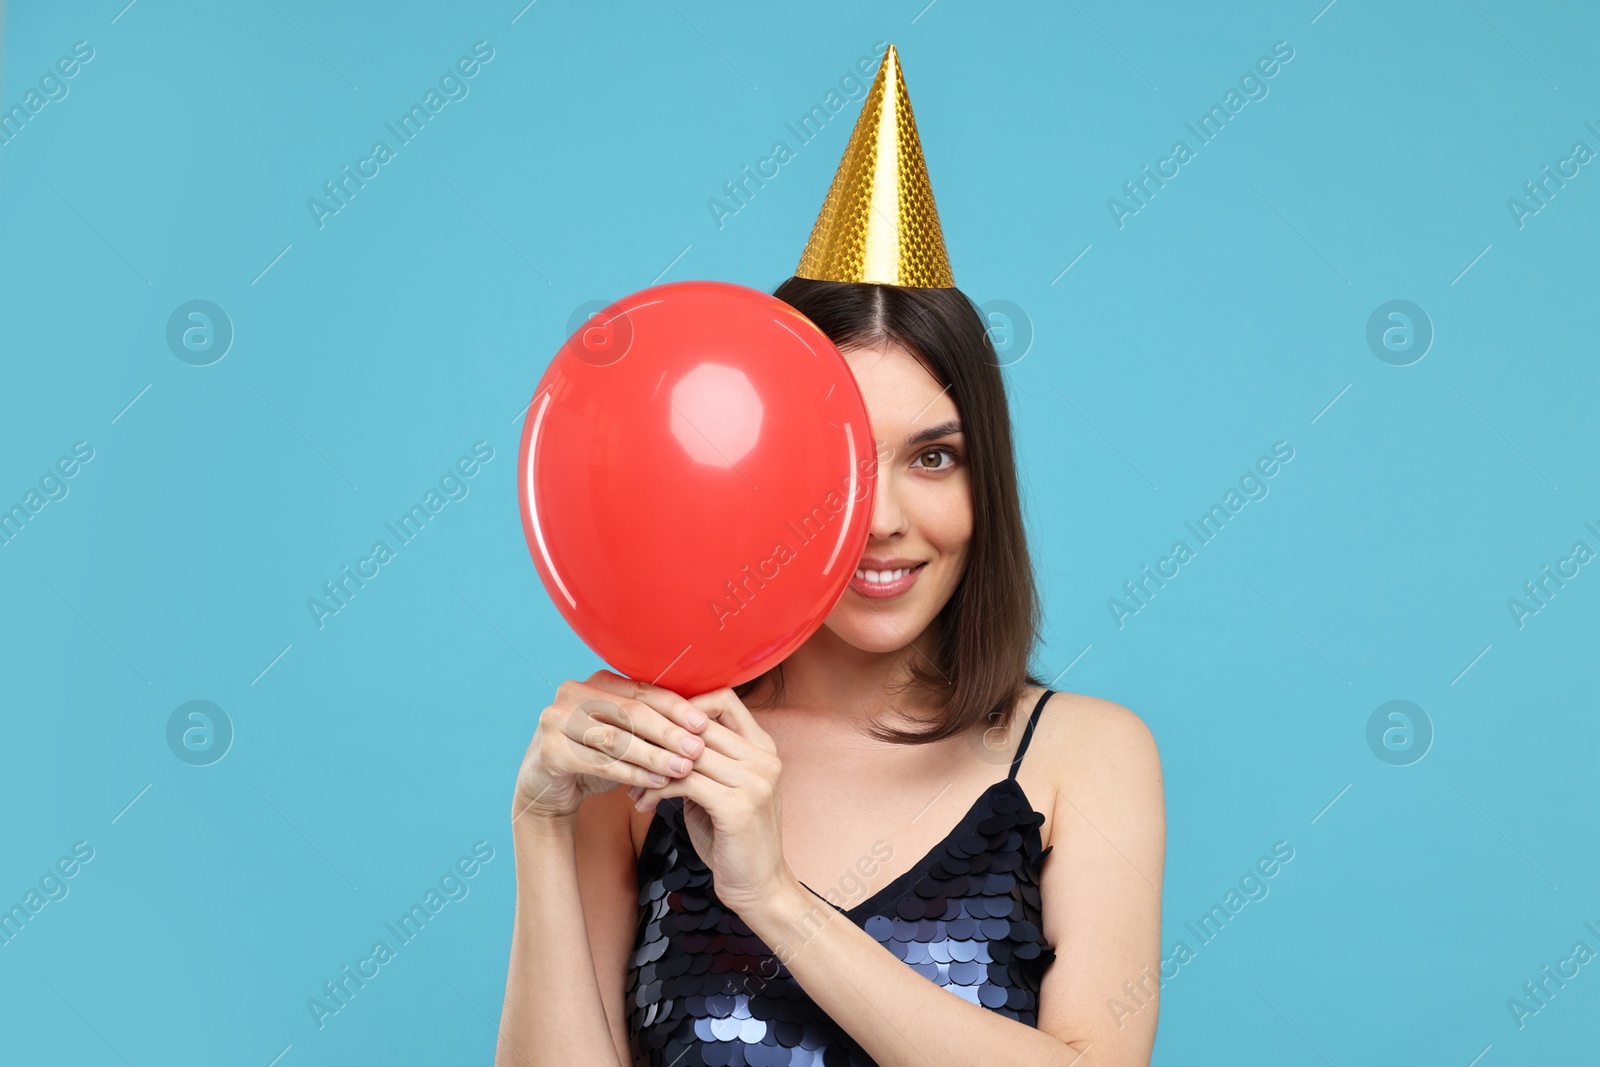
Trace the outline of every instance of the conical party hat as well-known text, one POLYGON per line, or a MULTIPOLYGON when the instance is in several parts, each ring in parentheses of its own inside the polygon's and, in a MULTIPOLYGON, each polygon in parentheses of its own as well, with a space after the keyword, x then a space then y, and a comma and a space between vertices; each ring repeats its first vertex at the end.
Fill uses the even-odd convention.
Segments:
POLYGON ((895 47, 891 44, 884 56, 795 273, 799 277, 817 280, 877 283, 911 287, 955 287, 914 118, 895 47))

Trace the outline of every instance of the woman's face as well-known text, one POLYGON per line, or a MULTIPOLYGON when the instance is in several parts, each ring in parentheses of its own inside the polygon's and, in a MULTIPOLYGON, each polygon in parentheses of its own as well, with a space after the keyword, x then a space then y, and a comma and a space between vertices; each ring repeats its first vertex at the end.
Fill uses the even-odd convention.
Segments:
POLYGON ((906 646, 927 628, 951 596, 964 572, 973 519, 965 446, 956 405, 945 387, 905 348, 890 342, 844 352, 865 402, 879 457, 870 533, 857 571, 825 625, 852 646, 872 652, 891 652, 906 646))

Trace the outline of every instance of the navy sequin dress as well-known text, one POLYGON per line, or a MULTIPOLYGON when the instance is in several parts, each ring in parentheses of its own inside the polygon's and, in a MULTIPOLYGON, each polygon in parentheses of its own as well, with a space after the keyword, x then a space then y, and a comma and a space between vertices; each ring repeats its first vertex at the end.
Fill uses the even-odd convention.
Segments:
MULTIPOLYGON (((625 1004, 634 1067, 867 1067, 874 1064, 862 1048, 827 1016, 746 924, 716 898, 711 873, 696 853, 684 825, 681 796, 660 801, 638 858, 640 921, 630 958, 625 1004)), ((1039 872, 1049 848, 1041 849, 1039 828, 1045 817, 1033 808, 1015 777, 1050 691, 1046 690, 1033 710, 1007 777, 990 786, 949 834, 908 871, 851 910, 832 906, 924 977, 957 996, 1036 1027, 1040 981, 1056 955, 1042 932, 1039 872)))

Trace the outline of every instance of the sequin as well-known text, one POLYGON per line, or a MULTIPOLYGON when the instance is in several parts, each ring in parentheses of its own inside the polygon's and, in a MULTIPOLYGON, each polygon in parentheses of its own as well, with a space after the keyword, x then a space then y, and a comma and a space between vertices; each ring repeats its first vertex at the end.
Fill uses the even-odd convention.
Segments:
MULTIPOLYGON (((634 1067, 874 1067, 866 1052, 827 1016, 746 924, 716 898, 711 872, 697 855, 683 824, 682 798, 661 800, 638 858, 639 922, 630 958, 625 1000, 634 1067)), ((1056 954, 1043 934, 1038 877, 1050 848, 1041 848, 1039 828, 1045 817, 1032 807, 1015 776, 1050 690, 1046 690, 1033 711, 1007 777, 987 788, 953 830, 913 867, 853 909, 834 907, 915 972, 967 1001, 1036 1027, 1039 988, 1056 954)))

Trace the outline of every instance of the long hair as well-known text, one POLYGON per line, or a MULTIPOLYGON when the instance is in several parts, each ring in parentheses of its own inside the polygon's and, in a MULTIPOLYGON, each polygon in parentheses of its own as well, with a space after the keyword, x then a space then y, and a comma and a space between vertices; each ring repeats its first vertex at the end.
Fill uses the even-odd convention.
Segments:
MULTIPOLYGON (((822 281, 790 277, 772 294, 805 315, 842 350, 891 342, 908 349, 951 394, 963 426, 974 524, 963 575, 937 618, 940 639, 932 661, 921 655, 911 660, 909 685, 945 709, 927 730, 907 731, 876 724, 868 731, 879 741, 904 744, 930 743, 961 734, 981 720, 1005 729, 1026 686, 1044 685, 1029 669, 1040 631, 1041 609, 1022 518, 1007 399, 999 363, 979 310, 961 290, 822 281)), ((777 700, 784 687, 781 662, 769 671, 734 688, 741 700, 770 675, 777 700)))

